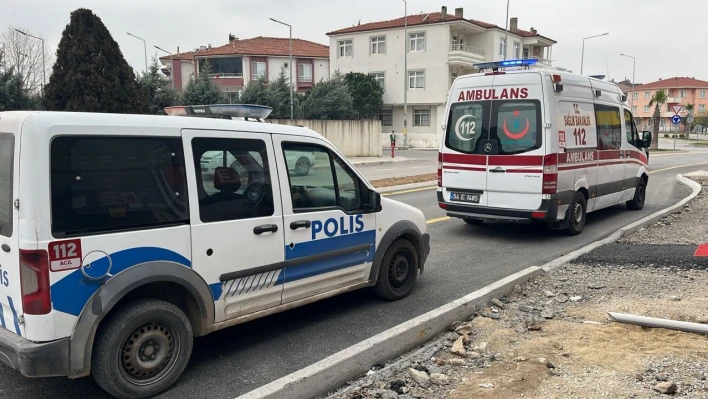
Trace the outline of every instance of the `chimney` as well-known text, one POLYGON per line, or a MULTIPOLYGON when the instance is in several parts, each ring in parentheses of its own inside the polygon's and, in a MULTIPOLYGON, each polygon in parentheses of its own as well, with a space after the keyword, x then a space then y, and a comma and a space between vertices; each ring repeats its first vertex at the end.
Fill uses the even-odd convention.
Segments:
POLYGON ((533 27, 531 27, 530 30, 533 35, 536 35, 538 33, 536 29, 533 27))
POLYGON ((463 8, 456 8, 455 11, 455 16, 459 18, 463 18, 463 8))
POLYGON ((177 54, 179 57, 180 54, 180 50, 178 45, 177 47, 177 54))
POLYGON ((509 31, 513 33, 516 33, 518 30, 518 18, 516 17, 514 17, 510 19, 509 26, 509 31))
POLYGON ((212 48, 211 44, 208 44, 207 48, 210 49, 212 48))
POLYGON ((441 19, 444 20, 447 18, 447 8, 446 6, 442 6, 441 13, 441 19))
POLYGON ((234 36, 236 35, 230 34, 229 35, 229 43, 232 43, 238 40, 238 38, 234 36))

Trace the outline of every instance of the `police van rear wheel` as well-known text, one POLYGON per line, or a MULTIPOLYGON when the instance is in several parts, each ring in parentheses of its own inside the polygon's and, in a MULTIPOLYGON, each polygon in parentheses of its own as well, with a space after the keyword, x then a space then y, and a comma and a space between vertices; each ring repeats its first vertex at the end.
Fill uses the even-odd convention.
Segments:
POLYGON ((193 342, 193 332, 189 320, 179 308, 168 302, 152 299, 147 299, 128 303, 101 325, 97 334, 92 359, 92 373, 99 386, 115 397, 128 399, 149 398, 170 388, 178 379, 186 367, 191 355, 193 342))
POLYGON ((375 293, 381 298, 392 301, 404 298, 410 294, 416 282, 419 268, 418 256, 414 246, 407 240, 403 239, 399 239, 390 246, 383 258, 379 271, 377 282, 374 288, 375 293))
POLYGON ((586 220, 586 211, 587 203, 584 195, 580 192, 576 192, 575 196, 570 205, 568 211, 568 224, 567 233, 571 235, 577 235, 581 233, 584 227, 586 220))

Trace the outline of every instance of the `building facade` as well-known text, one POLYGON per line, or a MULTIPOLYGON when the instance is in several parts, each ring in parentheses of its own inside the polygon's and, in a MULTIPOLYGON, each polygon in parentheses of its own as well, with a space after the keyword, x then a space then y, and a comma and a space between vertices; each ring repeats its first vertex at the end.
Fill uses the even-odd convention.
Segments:
POLYGON ((236 100, 246 85, 265 76, 269 81, 276 80, 282 69, 289 76, 288 68, 292 69, 293 81, 298 92, 302 93, 308 90, 319 80, 329 77, 330 71, 328 46, 300 39, 292 39, 292 65, 290 65, 290 38, 259 37, 248 39, 239 39, 229 34, 229 43, 219 47, 203 46, 191 52, 160 57, 165 73, 172 77, 175 88, 182 92, 191 77, 197 75, 202 71, 209 71, 211 78, 232 101, 236 100), (177 73, 173 74, 173 68, 177 73))
POLYGON ((442 7, 440 12, 407 16, 407 36, 405 26, 405 18, 363 24, 326 33, 330 38, 330 71, 366 73, 375 76, 384 89, 383 106, 380 117, 385 135, 395 132, 401 146, 404 127, 404 90, 408 85, 407 100, 408 104, 407 119, 408 144, 415 147, 434 147, 439 146, 448 92, 454 79, 458 76, 477 72, 473 65, 482 62, 519 58, 536 58, 541 66, 551 66, 552 46, 556 41, 540 35, 533 27, 529 31, 518 29, 518 18, 511 18, 508 36, 504 29, 493 24, 465 18, 463 8, 456 9, 454 14, 447 14, 447 7, 442 7), (407 51, 408 74, 404 70, 404 62, 407 51))
POLYGON ((683 111, 678 114, 683 117, 687 117, 686 105, 694 104, 693 117, 700 117, 708 116, 708 82, 689 77, 675 77, 644 84, 628 91, 628 102, 631 106, 639 130, 652 130, 655 105, 649 106, 652 97, 658 90, 663 89, 667 92, 668 99, 667 104, 663 105, 660 111, 660 131, 664 132, 673 131, 685 131, 685 125, 673 125, 671 119, 675 114, 672 107, 679 105, 683 106, 683 111))

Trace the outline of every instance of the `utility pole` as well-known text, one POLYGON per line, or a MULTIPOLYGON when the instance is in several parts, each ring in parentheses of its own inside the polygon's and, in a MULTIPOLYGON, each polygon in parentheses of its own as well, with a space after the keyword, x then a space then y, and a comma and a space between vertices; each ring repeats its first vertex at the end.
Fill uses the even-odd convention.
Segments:
POLYGON ((583 40, 581 56, 581 68, 580 73, 582 76, 583 72, 584 58, 584 53, 585 41, 588 39, 609 35, 609 33, 604 33, 602 34, 584 38, 583 40))
POLYGON ((408 146, 407 131, 407 95, 410 82, 409 79, 407 66, 408 52, 409 40, 407 32, 407 1, 403 0, 404 4, 404 83, 405 81, 404 90, 403 129, 404 137, 404 146, 408 146))
MULTIPOLYGON (((292 58, 293 53, 292 40, 292 25, 276 20, 272 18, 268 18, 272 21, 289 27, 290 36, 289 47, 289 69, 290 91, 290 116, 292 121, 294 118, 294 107, 293 96, 294 86, 292 73, 293 69, 292 58)), ((314 63, 313 66, 314 69, 314 63)))
POLYGON ((504 55, 504 60, 508 59, 507 58, 508 46, 508 34, 509 14, 509 0, 507 0, 506 24, 505 33, 504 55))

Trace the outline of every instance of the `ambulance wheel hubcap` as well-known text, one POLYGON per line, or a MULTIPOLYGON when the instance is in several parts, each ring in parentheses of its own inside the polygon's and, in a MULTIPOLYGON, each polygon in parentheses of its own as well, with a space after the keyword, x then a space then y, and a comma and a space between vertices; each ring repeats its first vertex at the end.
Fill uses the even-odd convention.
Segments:
POLYGON ((168 374, 177 359, 179 351, 179 343, 175 341, 179 338, 175 335, 173 327, 166 323, 150 322, 135 329, 127 338, 121 352, 122 374, 133 383, 139 385, 146 385, 156 382, 168 374))
POLYGON ((392 286, 397 289, 402 287, 406 282, 408 278, 410 266, 408 256, 402 252, 398 252, 394 257, 391 262, 389 269, 389 280, 392 286))
POLYGON ((582 205, 578 203, 578 204, 575 205, 574 210, 574 222, 576 226, 581 224, 583 217, 583 209, 582 205))

